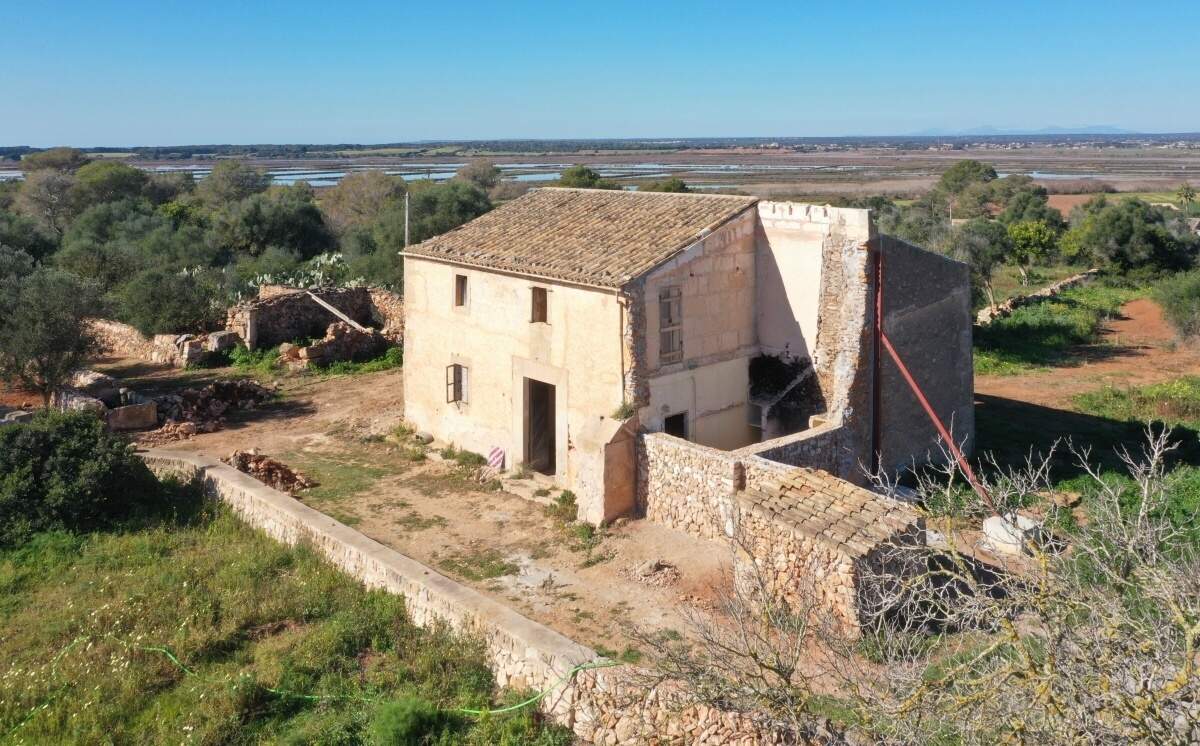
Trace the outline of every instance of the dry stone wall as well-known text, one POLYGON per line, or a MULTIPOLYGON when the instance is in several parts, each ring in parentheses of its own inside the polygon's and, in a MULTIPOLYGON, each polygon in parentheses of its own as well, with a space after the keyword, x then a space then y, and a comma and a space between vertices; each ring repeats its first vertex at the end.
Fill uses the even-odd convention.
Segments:
POLYGON ((641 743, 712 746, 735 743, 750 746, 786 743, 783 738, 765 729, 749 715, 728 712, 690 703, 685 689, 669 682, 651 687, 643 683, 646 672, 624 666, 583 669, 573 676, 569 673, 581 665, 605 662, 596 652, 431 569, 368 538, 325 515, 227 465, 197 455, 167 451, 151 451, 140 454, 156 474, 201 482, 206 494, 227 504, 243 521, 286 543, 305 542, 342 570, 368 585, 404 595, 410 619, 421 626, 443 621, 460 630, 479 636, 485 641, 498 685, 552 691, 540 704, 545 713, 573 731, 583 743, 608 745, 641 743))
POLYGON ((792 436, 729 453, 659 433, 641 433, 637 444, 639 506, 647 519, 704 539, 735 538, 771 580, 776 591, 795 603, 815 603, 843 634, 857 635, 862 600, 859 564, 879 547, 895 540, 916 541, 918 532, 907 535, 916 517, 877 496, 810 463, 782 463, 769 456, 786 456, 794 460, 837 461, 843 427, 832 425, 820 427, 807 438, 792 436), (794 492, 775 498, 780 482, 801 481, 794 492))

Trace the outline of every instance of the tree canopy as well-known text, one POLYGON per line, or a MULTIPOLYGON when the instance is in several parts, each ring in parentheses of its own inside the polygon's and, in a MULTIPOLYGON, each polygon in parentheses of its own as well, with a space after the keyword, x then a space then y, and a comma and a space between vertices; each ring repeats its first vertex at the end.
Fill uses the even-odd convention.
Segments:
POLYGON ((614 181, 602 178, 597 172, 584 165, 575 165, 563 170, 557 185, 563 187, 605 189, 613 190, 622 188, 614 181))

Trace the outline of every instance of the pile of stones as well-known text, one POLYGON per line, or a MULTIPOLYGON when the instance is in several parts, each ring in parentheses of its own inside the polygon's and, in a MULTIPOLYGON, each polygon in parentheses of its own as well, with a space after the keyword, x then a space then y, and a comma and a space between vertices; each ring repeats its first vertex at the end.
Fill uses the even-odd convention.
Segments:
POLYGON ((236 450, 228 456, 222 459, 223 462, 278 490, 291 494, 317 485, 314 481, 277 460, 262 454, 256 448, 249 451, 236 450))

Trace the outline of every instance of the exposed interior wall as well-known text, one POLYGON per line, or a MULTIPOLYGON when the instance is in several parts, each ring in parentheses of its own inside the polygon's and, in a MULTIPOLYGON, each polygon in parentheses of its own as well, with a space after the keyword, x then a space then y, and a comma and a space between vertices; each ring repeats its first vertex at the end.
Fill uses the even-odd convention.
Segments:
POLYGON ((640 316, 645 326, 641 338, 645 347, 643 372, 647 395, 639 415, 645 428, 661 430, 666 416, 686 413, 689 440, 721 448, 735 448, 758 440, 758 431, 749 425, 748 408, 749 393, 748 364, 757 347, 754 313, 755 271, 755 212, 751 209, 701 240, 674 259, 655 269, 640 285, 640 316), (675 285, 681 289, 683 354, 680 362, 664 363, 660 358, 660 289, 675 285))
POLYGON ((797 203, 760 201, 757 206, 759 220, 756 274, 757 279, 756 316, 759 341, 763 353, 778 356, 811 357, 817 335, 823 255, 833 224, 850 211, 797 203))
MULTIPOLYGON (((881 236, 884 330, 938 415, 960 444, 965 437, 968 449, 974 445, 974 423, 971 302, 968 266, 888 236, 881 236)), ((889 469, 904 468, 914 458, 923 462, 929 454, 938 456, 936 430, 889 355, 882 354, 881 410, 880 415, 882 464, 889 469)))
POLYGON ((415 257, 405 258, 405 418, 441 439, 486 455, 494 446, 504 450, 508 467, 525 460, 525 377, 555 386, 555 479, 577 494, 582 519, 599 522, 603 518, 604 452, 622 423, 610 417, 623 403, 623 313, 615 293, 572 285, 544 283, 530 278, 472 269, 415 257), (457 362, 468 369, 467 402, 446 403, 446 367, 457 362), (531 323, 531 291, 534 286, 548 289, 548 323, 531 323), (455 275, 467 276, 468 296, 465 307, 454 306, 455 275))

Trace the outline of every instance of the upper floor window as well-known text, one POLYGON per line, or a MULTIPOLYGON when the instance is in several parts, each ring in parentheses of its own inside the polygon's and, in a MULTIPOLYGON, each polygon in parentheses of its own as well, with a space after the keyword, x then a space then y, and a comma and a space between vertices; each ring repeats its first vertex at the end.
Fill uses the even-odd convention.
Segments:
POLYGON ((548 293, 546 288, 537 287, 533 287, 531 295, 531 323, 548 323, 548 293))
POLYGON ((455 307, 466 307, 468 300, 468 279, 466 275, 455 275, 454 300, 455 307))
POLYGON ((680 286, 667 286, 660 289, 659 294, 659 320, 660 342, 659 353, 660 363, 672 363, 681 361, 683 356, 682 335, 682 303, 680 286))

